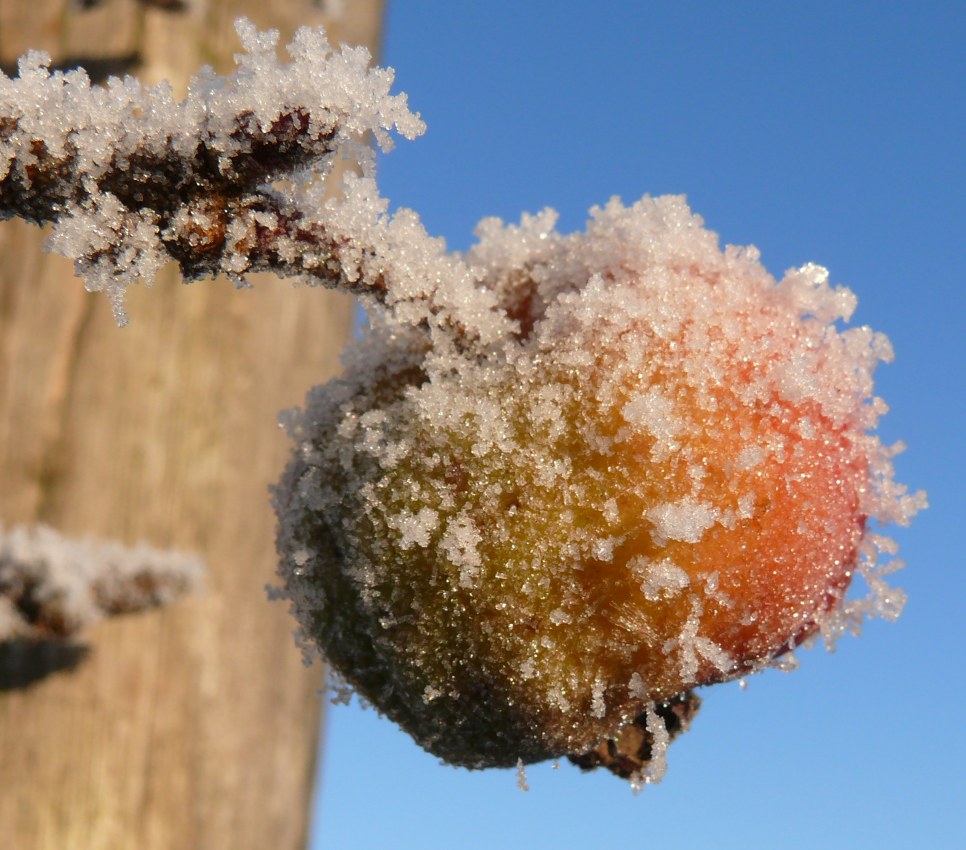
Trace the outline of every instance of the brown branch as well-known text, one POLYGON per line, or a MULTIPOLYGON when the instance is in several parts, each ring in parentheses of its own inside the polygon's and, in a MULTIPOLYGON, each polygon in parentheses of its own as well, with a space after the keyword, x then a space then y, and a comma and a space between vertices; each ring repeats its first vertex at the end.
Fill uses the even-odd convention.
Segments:
MULTIPOLYGON (((267 129, 262 129, 249 111, 238 116, 236 128, 229 138, 241 148, 226 154, 219 148, 223 141, 200 127, 198 144, 190 158, 175 150, 171 135, 160 146, 138 145, 130 150, 114 150, 110 168, 88 181, 85 162, 68 132, 63 140, 64 154, 53 154, 47 141, 40 139, 30 141, 29 160, 20 168, 11 168, 0 182, 0 219, 19 217, 40 224, 58 220, 70 206, 85 206, 99 193, 112 194, 128 211, 151 212, 163 219, 181 207, 199 206, 212 197, 221 199, 226 206, 252 192, 255 187, 333 156, 336 131, 330 124, 314 130, 310 114, 298 107, 282 113, 267 129)), ((0 144, 11 139, 21 123, 18 116, 0 116, 0 144)))

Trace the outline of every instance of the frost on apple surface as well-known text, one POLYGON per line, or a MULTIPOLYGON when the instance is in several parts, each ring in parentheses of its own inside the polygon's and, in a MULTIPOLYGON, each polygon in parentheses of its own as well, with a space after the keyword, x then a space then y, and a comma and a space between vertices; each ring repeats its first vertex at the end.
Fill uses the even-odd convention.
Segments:
POLYGON ((307 654, 321 653, 355 691, 442 759, 466 767, 515 766, 566 755, 583 767, 605 766, 638 786, 661 778, 667 744, 691 721, 699 701, 692 689, 783 663, 800 643, 857 630, 866 616, 898 616, 903 599, 884 577, 898 565, 881 525, 906 522, 926 501, 893 481, 893 455, 873 433, 885 405, 873 393, 872 374, 892 353, 884 335, 848 324, 857 299, 812 263, 774 280, 752 248, 724 247, 680 196, 595 207, 584 233, 560 234, 551 209, 510 224, 487 218, 466 254, 448 252, 407 209, 390 215, 370 169, 347 180, 341 201, 323 200, 322 181, 337 150, 367 132, 418 135, 423 124, 390 89, 391 73, 368 69, 364 52, 330 53, 320 32, 300 32, 284 65, 275 58, 275 38, 241 24, 244 53, 230 78, 201 74, 184 102, 126 80, 93 90, 82 77, 50 75, 35 55, 0 90, 0 209, 54 225, 53 247, 73 257, 90 288, 107 290, 119 310, 124 286, 173 258, 187 279, 264 270, 358 293, 368 310, 369 325, 344 354, 344 375, 309 392, 304 408, 283 415, 296 450, 274 494, 282 584, 307 654))
POLYGON ((680 198, 667 197, 594 209, 585 233, 559 235, 550 211, 512 226, 485 220, 459 274, 496 294, 496 310, 480 316, 476 344, 434 328, 427 310, 428 335, 382 311, 347 353, 343 378, 310 392, 305 409, 286 419, 298 449, 277 494, 284 581, 308 646, 318 645, 360 693, 411 732, 423 746, 452 763, 480 767, 592 752, 643 717, 654 747, 666 746, 656 709, 701 685, 745 676, 816 634, 832 639, 867 615, 897 614, 897 595, 884 585, 873 523, 906 521, 921 503, 892 481, 891 454, 871 432, 885 406, 872 395, 872 371, 891 354, 886 339, 866 328, 844 328, 856 301, 849 291, 829 286, 825 269, 808 265, 775 282, 752 249, 724 248, 680 198), (845 596, 855 573, 865 576, 871 595, 857 601, 845 596), (296 550, 312 553, 296 571, 286 553, 296 550))

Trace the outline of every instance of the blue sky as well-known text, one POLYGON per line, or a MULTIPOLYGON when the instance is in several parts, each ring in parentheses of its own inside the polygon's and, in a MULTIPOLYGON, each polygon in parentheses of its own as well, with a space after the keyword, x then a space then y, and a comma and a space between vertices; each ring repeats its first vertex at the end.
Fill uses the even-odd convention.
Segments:
POLYGON ((931 506, 909 529, 894 530, 908 568, 896 578, 911 599, 898 623, 871 622, 860 639, 844 639, 834 656, 817 649, 803 654, 799 671, 754 677, 745 692, 733 684, 706 689, 704 706, 690 733, 671 746, 667 779, 636 797, 611 775, 583 775, 568 765, 529 768, 530 793, 518 791, 514 771, 469 772, 441 766, 388 722, 354 705, 328 711, 313 846, 331 848, 501 848, 631 846, 687 848, 966 847, 966 734, 960 717, 966 692, 956 648, 966 639, 964 558, 955 536, 962 525, 964 346, 966 215, 966 3, 536 2, 390 3, 383 60, 397 69, 397 86, 429 123, 427 134, 381 160, 381 187, 394 205, 417 209, 429 231, 464 249, 479 218, 556 207, 562 231, 582 228, 588 208, 617 194, 629 203, 644 194, 683 193, 724 243, 756 244, 774 275, 809 261, 819 262, 860 297, 854 321, 888 333, 898 358, 878 372, 877 390, 893 408, 879 429, 887 442, 904 439, 910 450, 898 460, 899 480, 929 491, 931 506))

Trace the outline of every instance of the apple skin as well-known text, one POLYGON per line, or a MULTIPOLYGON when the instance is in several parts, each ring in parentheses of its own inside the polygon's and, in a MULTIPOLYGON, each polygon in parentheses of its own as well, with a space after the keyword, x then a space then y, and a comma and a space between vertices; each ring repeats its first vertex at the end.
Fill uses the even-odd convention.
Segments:
MULTIPOLYGON (((376 324, 358 344, 341 379, 314 391, 290 428, 299 446, 275 494, 283 577, 306 643, 314 645, 357 693, 409 732, 422 747, 452 764, 475 768, 509 766, 589 751, 662 700, 761 668, 811 635, 841 604, 857 564, 865 531, 872 458, 869 337, 835 329, 836 312, 815 300, 842 301, 817 272, 776 285, 751 254, 720 252, 704 243, 700 256, 668 250, 602 264, 593 226, 585 238, 560 246, 559 277, 501 289, 506 315, 520 318, 518 334, 480 353, 428 347, 389 324, 376 324)), ((597 217, 638 215, 642 210, 610 209, 597 217)))

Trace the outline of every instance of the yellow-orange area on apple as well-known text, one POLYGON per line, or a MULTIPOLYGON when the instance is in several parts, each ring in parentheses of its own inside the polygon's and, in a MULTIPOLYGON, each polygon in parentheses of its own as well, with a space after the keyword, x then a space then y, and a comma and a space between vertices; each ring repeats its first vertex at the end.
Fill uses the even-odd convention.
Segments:
POLYGON ((283 578, 304 634, 358 693, 408 731, 426 749, 453 764, 471 767, 508 766, 588 751, 659 702, 695 687, 738 677, 763 667, 838 615, 862 551, 867 522, 898 504, 887 453, 870 431, 883 407, 871 394, 871 372, 889 353, 885 339, 865 328, 840 328, 855 303, 849 291, 830 287, 823 269, 808 265, 775 283, 752 250, 722 249, 680 199, 646 199, 629 208, 614 202, 595 213, 586 233, 559 237, 538 217, 518 227, 486 226, 467 261, 481 264, 515 330, 498 344, 468 353, 457 346, 430 347, 387 321, 374 323, 339 380, 314 391, 291 429, 299 446, 276 494, 283 578))

